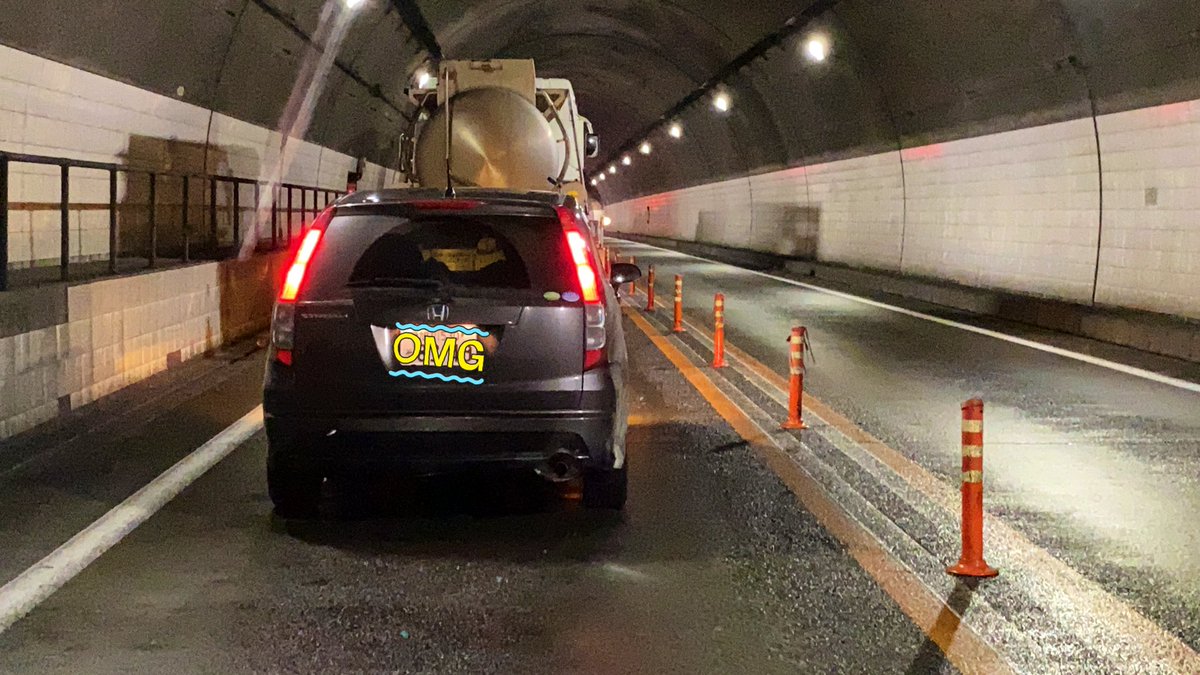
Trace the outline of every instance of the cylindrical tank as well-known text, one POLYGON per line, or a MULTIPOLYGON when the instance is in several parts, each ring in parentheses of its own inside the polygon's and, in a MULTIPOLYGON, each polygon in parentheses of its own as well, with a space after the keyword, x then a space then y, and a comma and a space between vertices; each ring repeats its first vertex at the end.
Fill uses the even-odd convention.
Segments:
MULTIPOLYGON (((455 186, 547 190, 559 175, 563 155, 550 124, 532 103, 515 91, 498 87, 470 89, 451 98, 452 118, 451 171, 455 186)), ((446 105, 442 105, 423 126, 416 143, 415 170, 419 184, 428 187, 446 187, 446 105)))

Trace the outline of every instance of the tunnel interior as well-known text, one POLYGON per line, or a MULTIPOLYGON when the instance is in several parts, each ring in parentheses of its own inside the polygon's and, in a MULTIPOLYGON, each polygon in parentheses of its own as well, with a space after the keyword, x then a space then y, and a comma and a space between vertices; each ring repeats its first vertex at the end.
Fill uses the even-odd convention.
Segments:
MULTIPOLYGON (((589 170, 600 169, 649 139, 656 152, 598 188, 607 202, 736 176, 1191 99, 1200 91, 1200 12, 1192 0, 1018 0, 1007 3, 838 0, 787 2, 531 0, 484 1, 452 0, 370 0, 362 4, 338 55, 308 133, 309 141, 388 166, 394 164, 398 137, 412 109, 403 92, 415 70, 439 58, 534 58, 540 75, 572 79, 583 111, 601 134, 603 150, 589 170), (723 91, 732 102, 728 113, 712 114, 711 97, 723 91), (682 142, 669 142, 664 128, 675 121, 686 130, 682 142), (807 51, 813 38, 824 42, 827 55, 818 62, 807 51), (663 115, 697 92, 700 96, 668 120, 663 115)), ((321 37, 321 17, 339 4, 308 0, 224 0, 141 4, 49 2, 19 3, 0 17, 0 42, 270 128, 278 123, 304 64, 304 56, 321 37)))
POLYGON ((1200 489, 1200 0, 7 0, 0 12, 0 596, 0 672, 267 671, 546 672, 1200 672, 1200 489), (419 112, 408 90, 423 74, 460 78, 464 59, 532 59, 541 78, 567 78, 602 142, 582 174, 534 162, 514 149, 522 136, 558 143, 542 114, 556 103, 509 90, 470 111, 471 83, 457 88, 458 127, 521 161, 536 196, 453 175, 449 143, 425 133, 433 174, 464 189, 407 191, 400 150, 451 113, 428 88, 419 112), (437 223, 456 233, 410 251, 415 267, 371 238, 340 263, 358 234, 390 238, 437 223), (467 334, 486 340, 488 380, 446 374, 468 354, 467 334), (411 329, 438 373, 401 370, 400 333, 411 329), (499 216, 535 228, 536 254, 492 236, 499 216), (519 99, 535 132, 501 132, 505 99, 519 99), (540 268, 562 267, 551 288, 534 287, 540 268), (1001 573, 993 582, 951 578, 971 570, 1001 573), (301 406, 280 406, 291 388, 305 388, 301 406), (336 465, 360 449, 368 463, 336 465))

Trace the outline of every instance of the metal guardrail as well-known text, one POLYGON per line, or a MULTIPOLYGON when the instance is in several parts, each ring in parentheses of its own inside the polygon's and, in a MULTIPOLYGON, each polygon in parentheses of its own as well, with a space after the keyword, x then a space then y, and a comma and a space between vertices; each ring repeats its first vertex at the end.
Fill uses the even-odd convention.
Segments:
MULTIPOLYGON (((147 268, 154 268, 158 263, 157 187, 160 177, 179 178, 182 183, 181 220, 183 262, 190 262, 192 258, 189 213, 190 186, 194 180, 208 183, 207 215, 212 248, 210 259, 221 260, 218 230, 218 184, 233 184, 231 207, 234 245, 241 240, 241 208, 240 199, 241 185, 254 185, 254 204, 258 204, 262 189, 271 187, 269 183, 255 179, 209 174, 163 171, 125 165, 0 151, 0 291, 9 290, 9 185, 10 165, 15 163, 56 166, 60 168, 60 240, 59 281, 70 281, 70 178, 72 169, 108 171, 108 249, 107 274, 116 274, 119 254, 118 191, 118 173, 148 175, 149 196, 147 205, 149 238, 147 268)), ((290 183, 281 183, 271 202, 271 249, 278 249, 282 234, 284 246, 290 244, 294 215, 299 212, 302 222, 320 212, 319 197, 324 195, 324 204, 330 203, 346 192, 290 183), (280 214, 286 215, 286 227, 280 228, 280 214), (299 194, 299 209, 294 201, 297 190, 299 194)))

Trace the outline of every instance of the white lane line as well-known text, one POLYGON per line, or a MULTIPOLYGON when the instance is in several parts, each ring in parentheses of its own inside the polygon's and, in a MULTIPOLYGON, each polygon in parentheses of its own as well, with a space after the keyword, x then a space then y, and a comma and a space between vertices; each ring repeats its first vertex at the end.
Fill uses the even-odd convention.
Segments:
POLYGON ((0 588, 0 633, 4 632, 159 510, 184 489, 263 427, 263 408, 259 405, 150 482, 37 563, 0 588))
POLYGON ((629 243, 736 269, 782 282, 899 313, 916 318, 986 336, 1119 372, 1196 393, 1200 393, 1200 384, 1132 366, 987 329, 970 325, 847 293, 830 289, 759 271, 739 267, 670 249, 628 240, 619 240, 623 243, 629 243))

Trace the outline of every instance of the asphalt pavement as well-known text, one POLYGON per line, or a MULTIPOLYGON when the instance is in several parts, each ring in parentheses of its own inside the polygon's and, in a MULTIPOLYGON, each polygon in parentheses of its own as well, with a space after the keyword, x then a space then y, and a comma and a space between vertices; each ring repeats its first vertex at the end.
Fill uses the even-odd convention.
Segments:
MULTIPOLYGON (((960 403, 975 396, 985 400, 986 503, 988 511, 1194 648, 1200 645, 1200 499, 1200 394, 1096 365, 1086 363, 722 264, 632 242, 612 243, 621 256, 635 255, 640 266, 656 265, 658 302, 671 302, 674 274, 684 275, 684 312, 696 321, 710 326, 714 292, 724 293, 727 340, 779 372, 787 372, 786 336, 792 325, 805 325, 813 345, 804 384, 807 391, 950 486, 958 486, 960 455, 960 403)), ((1200 381, 1200 366, 927 305, 893 300, 911 309, 1113 359, 1121 363, 1200 381)))
MULTIPOLYGON (((1114 360, 1115 367, 1092 364, 759 274, 642 245, 620 244, 619 250, 657 267, 659 300, 670 300, 673 273, 683 273, 687 334, 672 335, 666 315, 631 309, 625 325, 631 353, 630 502, 621 515, 584 510, 575 485, 555 486, 530 475, 462 475, 416 480, 385 472, 332 483, 320 519, 288 522, 272 514, 265 486, 265 438, 257 433, 0 636, 0 672, 565 672, 596 673, 997 672, 996 663, 1020 672, 1195 672, 1200 629, 1200 530, 1190 516, 1200 507, 1200 394, 1132 374, 1121 363, 1200 381, 1196 366, 923 305, 908 308, 1114 360), (1002 576, 982 583, 957 581, 943 572, 958 545, 959 403, 976 395, 984 398, 988 554, 1002 576), (806 379, 811 430, 781 433, 788 329, 805 324, 813 341, 806 379), (728 341, 739 353, 721 372, 707 367, 712 296, 724 292, 728 341)), ((0 584, 14 578, 257 405, 264 353, 248 342, 170 370, 70 414, 61 421, 0 444, 0 584)))
MULTIPOLYGON (((629 440, 631 496, 624 514, 585 511, 572 488, 557 488, 528 476, 442 478, 417 482, 386 474, 334 485, 321 519, 285 522, 272 515, 264 484, 264 439, 259 433, 0 637, 0 672, 328 672, 332 671, 657 673, 952 672, 953 667, 873 580, 719 418, 638 330, 629 328, 635 402, 629 440)), ((5 536, 21 539, 20 556, 5 559, 8 577, 60 544, 72 530, 202 441, 197 439, 253 407, 263 356, 258 352, 159 378, 124 404, 144 403, 137 420, 127 420, 115 442, 111 424, 85 439, 102 419, 77 421, 76 431, 25 445, 23 463, 0 478, 5 536), (176 385, 191 394, 159 395, 176 385)))

